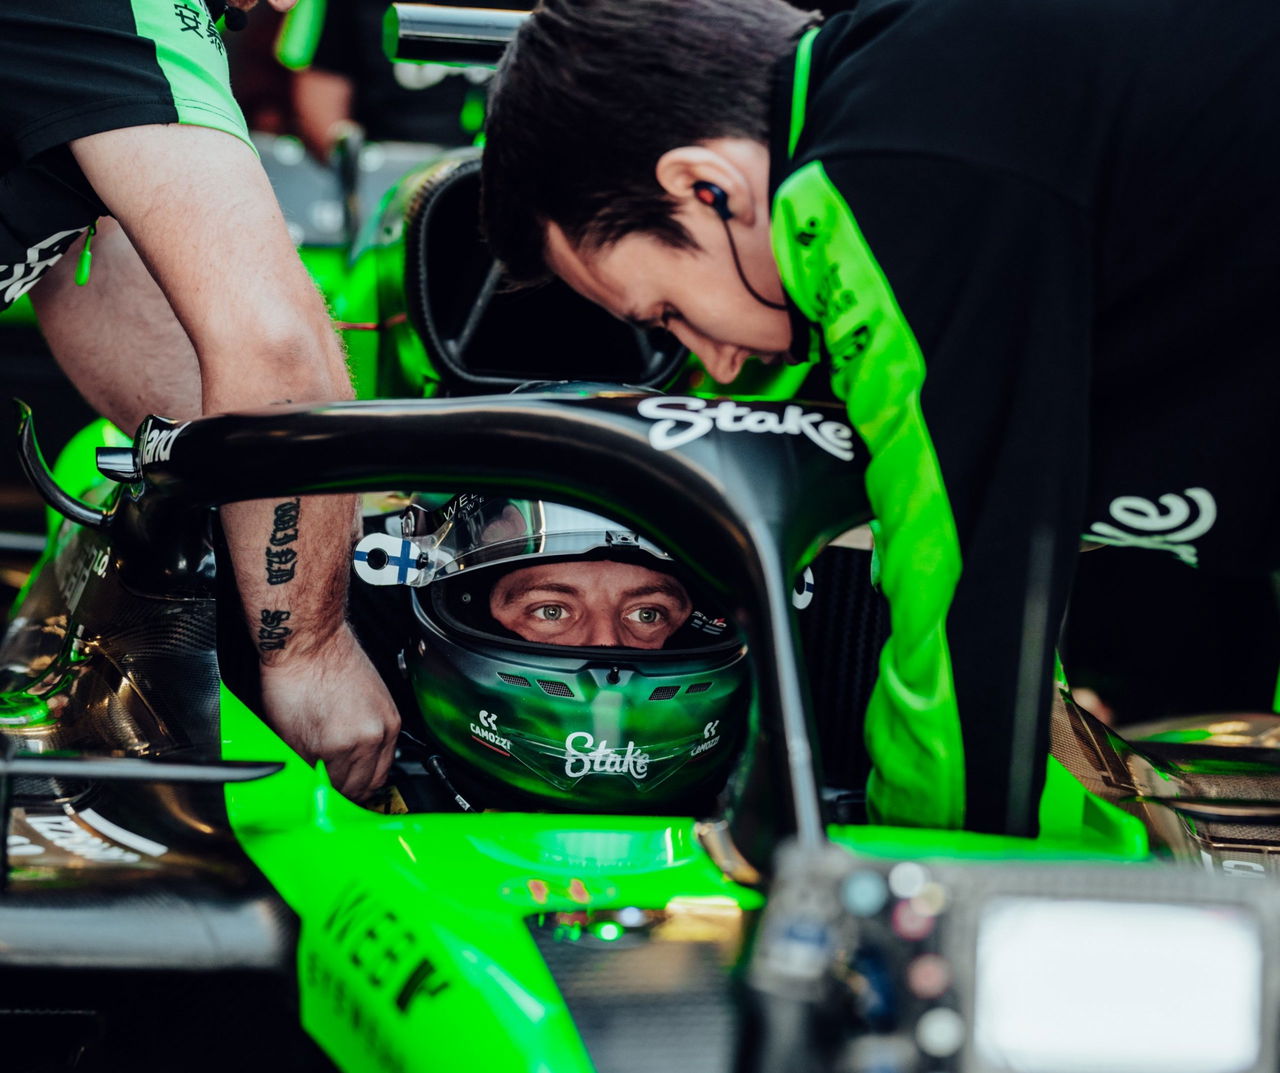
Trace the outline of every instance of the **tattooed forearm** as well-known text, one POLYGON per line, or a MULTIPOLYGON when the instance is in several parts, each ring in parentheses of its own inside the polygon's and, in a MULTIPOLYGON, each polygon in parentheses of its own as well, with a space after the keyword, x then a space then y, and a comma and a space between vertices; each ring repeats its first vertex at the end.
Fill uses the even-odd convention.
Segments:
POLYGON ((266 579, 269 585, 284 584, 294 578, 297 553, 289 545, 297 541, 300 510, 300 500, 294 497, 275 506, 272 532, 269 541, 270 546, 265 550, 266 579))
POLYGON ((289 637, 293 631, 282 624, 291 617, 291 611, 263 609, 260 614, 260 624, 258 630, 258 649, 263 652, 283 650, 289 637))

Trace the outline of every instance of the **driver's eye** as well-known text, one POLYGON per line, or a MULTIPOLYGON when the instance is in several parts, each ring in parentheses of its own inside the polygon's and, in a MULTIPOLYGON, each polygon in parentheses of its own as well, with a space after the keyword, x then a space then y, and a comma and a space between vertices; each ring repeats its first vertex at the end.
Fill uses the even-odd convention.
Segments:
POLYGON ((643 607, 632 612, 630 617, 635 621, 642 624, 654 624, 660 621, 662 617, 662 613, 657 607, 643 607))
POLYGON ((534 615, 547 621, 557 621, 561 620, 566 610, 560 605, 545 605, 534 610, 534 615))

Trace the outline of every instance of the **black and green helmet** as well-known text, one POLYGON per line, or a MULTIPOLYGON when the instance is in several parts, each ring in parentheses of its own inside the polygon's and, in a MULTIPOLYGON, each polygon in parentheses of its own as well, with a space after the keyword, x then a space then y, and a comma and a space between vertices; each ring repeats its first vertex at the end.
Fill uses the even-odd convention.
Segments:
POLYGON ((385 556, 370 545, 364 570, 394 571, 397 541, 409 543, 400 558, 420 565, 410 581, 420 637, 405 654, 408 670, 425 725, 447 758, 450 772, 526 805, 598 812, 684 812, 710 800, 724 783, 745 735, 751 692, 744 647, 721 611, 700 597, 696 587, 666 554, 631 530, 589 512, 544 502, 463 494, 435 511, 415 506, 404 515, 402 535, 382 538, 385 556), (564 563, 569 581, 586 576, 589 562, 628 563, 673 579, 688 598, 687 615, 659 648, 557 643, 526 639, 497 621, 489 605, 496 586, 530 567, 564 563))

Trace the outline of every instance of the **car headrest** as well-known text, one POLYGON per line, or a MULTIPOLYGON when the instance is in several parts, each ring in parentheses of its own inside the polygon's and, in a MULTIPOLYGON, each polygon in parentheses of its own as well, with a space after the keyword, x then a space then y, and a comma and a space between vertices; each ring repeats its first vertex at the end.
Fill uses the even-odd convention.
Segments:
POLYGON ((503 280, 480 230, 480 162, 478 156, 452 155, 429 168, 408 207, 405 224, 405 282, 409 316, 448 392, 461 395, 509 390, 527 381, 577 379, 651 387, 666 385, 685 361, 688 353, 668 332, 640 332, 582 297, 558 280, 534 288, 510 289, 503 280))

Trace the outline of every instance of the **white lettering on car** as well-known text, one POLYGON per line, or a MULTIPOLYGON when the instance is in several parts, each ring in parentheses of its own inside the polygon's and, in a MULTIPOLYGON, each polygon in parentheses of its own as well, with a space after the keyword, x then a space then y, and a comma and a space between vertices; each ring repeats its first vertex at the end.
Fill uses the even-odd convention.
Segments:
POLYGON ((67 852, 91 861, 133 863, 142 859, 139 853, 112 845, 104 839, 80 826, 72 818, 65 816, 30 816, 27 821, 35 831, 53 845, 67 852))
POLYGON ((185 424, 169 430, 152 429, 148 433, 142 450, 142 464, 148 464, 157 461, 164 462, 169 460, 174 442, 185 424))
POLYGON ((854 458, 852 429, 846 424, 830 419, 820 412, 806 412, 801 405, 788 404, 780 414, 771 410, 760 410, 729 400, 722 400, 712 403, 705 399, 688 397, 653 397, 640 400, 636 410, 640 415, 655 422, 649 433, 650 444, 657 450, 671 450, 694 441, 712 431, 803 435, 823 450, 844 462, 854 458))

